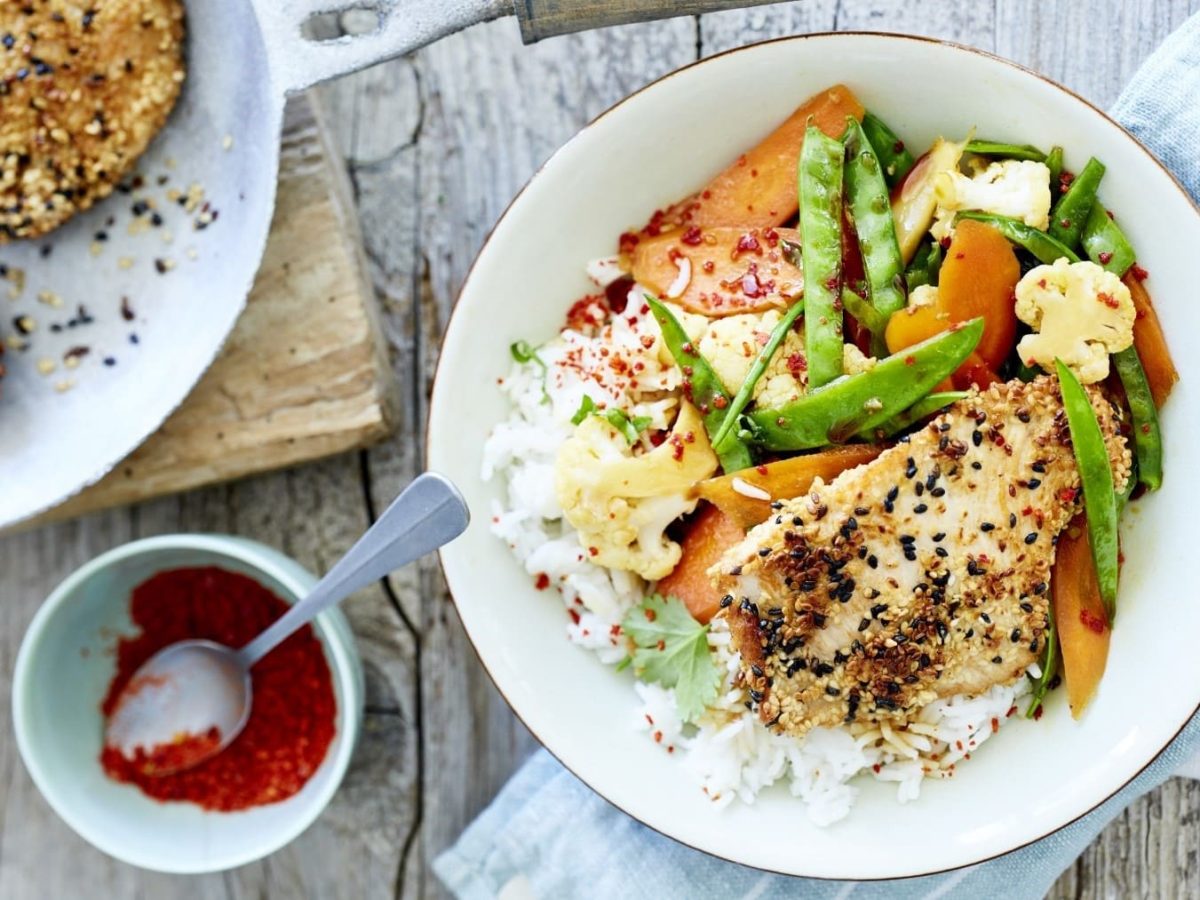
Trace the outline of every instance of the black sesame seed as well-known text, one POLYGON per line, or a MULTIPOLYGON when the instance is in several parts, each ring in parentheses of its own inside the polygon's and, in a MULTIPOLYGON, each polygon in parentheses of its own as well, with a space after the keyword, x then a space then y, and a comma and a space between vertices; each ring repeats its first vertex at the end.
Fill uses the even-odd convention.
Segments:
POLYGON ((980 617, 986 624, 991 624, 991 620, 990 616, 986 613, 981 613, 980 617))
POLYGON ((761 692, 754 689, 750 689, 749 692, 751 699, 756 703, 761 702, 763 698, 763 694, 761 692))
POLYGON ((846 523, 846 528, 852 531, 858 529, 858 522, 854 517, 850 517, 846 523))
POLYGON ((946 536, 945 532, 936 532, 932 537, 933 542, 939 542, 943 540, 946 536))
POLYGON ((988 532, 992 531, 995 527, 994 523, 987 522, 983 522, 980 526, 980 530, 984 532, 988 532))
POLYGON ((1031 467, 1033 471, 1039 474, 1044 474, 1046 470, 1045 465, 1040 461, 1034 463, 1031 467))
POLYGON ((1017 517, 1015 513, 1010 513, 1009 522, 1009 527, 1012 528, 1016 526, 1017 522, 1017 517))
POLYGON ((865 507, 856 507, 854 511, 855 515, 860 516, 864 516, 869 514, 869 508, 865 507))
POLYGON ((893 486, 889 491, 886 497, 886 501, 893 501, 898 498, 899 490, 899 486, 893 486))
POLYGON ((1000 664, 1004 661, 1001 656, 998 655, 992 658, 991 662, 995 664, 1000 664))
POLYGON ((798 516, 794 516, 792 519, 792 525, 798 527, 803 524, 802 519, 798 516))
POLYGON ((1042 484, 1041 479, 1029 479, 1026 486, 1030 489, 1034 489, 1038 487, 1042 484))
POLYGON ((767 547, 763 547, 758 552, 759 557, 766 557, 770 555, 771 549, 767 547))
POLYGON ((919 497, 923 495, 925 489, 923 483, 917 482, 914 488, 915 495, 919 497))
POLYGON ((915 536, 911 535, 901 535, 899 538, 900 543, 905 545, 909 545, 915 543, 915 536))
POLYGON ((868 555, 866 560, 869 567, 875 570, 878 566, 878 558, 872 554, 868 555))
POLYGON ((948 551, 944 547, 938 546, 940 547, 936 547, 934 551, 936 555, 942 558, 945 558, 949 556, 948 551))
POLYGON ((6 33, 1 40, 2 40, 3 46, 7 49, 11 49, 15 44, 15 37, 10 33, 6 33))
POLYGON ((1047 588, 1047 584, 1044 582, 1040 582, 1035 585, 1033 589, 1034 593, 1039 595, 1044 593, 1047 588))
POLYGON ((924 503, 920 503, 915 506, 913 511, 917 514, 923 514, 928 510, 928 506, 924 503))
POLYGON ((1033 605, 1026 601, 1022 601, 1019 605, 1022 610, 1027 613, 1033 613, 1033 605))
POLYGON ((827 695, 835 697, 840 695, 840 690, 832 685, 828 685, 825 689, 825 692, 827 695))
POLYGON ((916 476, 917 472, 917 468, 914 460, 911 456, 906 459, 907 465, 905 473, 905 476, 910 479, 916 476))
POLYGON ((916 561, 917 557, 915 550, 910 546, 906 546, 904 551, 904 555, 907 561, 916 561))
POLYGON ((1038 536, 1036 532, 1030 532, 1025 536, 1024 540, 1025 544, 1030 545, 1036 542, 1038 536))
POLYGON ((937 498, 944 496, 946 492, 944 488, 940 487, 936 487, 930 491, 931 496, 937 498))
POLYGON ((973 431, 971 437, 974 446, 978 447, 982 444, 983 437, 982 433, 977 429, 973 431))
POLYGON ((720 605, 721 608, 726 608, 732 604, 734 597, 728 594, 721 598, 720 605))
POLYGON ((1010 641, 1013 643, 1018 643, 1021 637, 1021 633, 1019 628, 1014 628, 1010 635, 1010 641))
POLYGON ((869 627, 870 623, 868 618, 861 619, 857 629, 860 633, 864 631, 869 627))
MULTIPOLYGON (((141 341, 136 333, 131 333, 129 336, 129 340, 131 344, 137 344, 141 341)), ((740 573, 731 573, 734 574, 741 574, 740 573)))
POLYGON ((978 471, 982 469, 982 464, 978 461, 973 461, 971 464, 972 469, 978 471))
POLYGON ((758 677, 762 677, 764 673, 761 667, 756 664, 752 664, 751 669, 754 675, 758 677))

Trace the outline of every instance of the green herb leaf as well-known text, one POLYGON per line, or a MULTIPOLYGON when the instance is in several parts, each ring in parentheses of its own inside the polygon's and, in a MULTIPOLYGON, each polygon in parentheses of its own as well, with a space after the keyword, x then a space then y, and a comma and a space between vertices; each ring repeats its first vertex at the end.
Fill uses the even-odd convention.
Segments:
POLYGON ((720 679, 707 642, 708 627, 694 620, 678 597, 650 596, 627 613, 622 624, 623 631, 635 644, 632 660, 635 671, 640 678, 675 690, 676 702, 681 717, 688 721, 695 721, 716 698, 720 679))
POLYGON ((588 415, 596 412, 596 405, 590 396, 585 394, 582 399, 580 406, 571 419, 572 424, 579 426, 588 415))
POLYGON ((547 389, 548 366, 536 353, 536 348, 524 340, 518 340, 510 345, 510 353, 516 362, 523 364, 532 362, 542 369, 542 404, 548 404, 552 402, 547 389))

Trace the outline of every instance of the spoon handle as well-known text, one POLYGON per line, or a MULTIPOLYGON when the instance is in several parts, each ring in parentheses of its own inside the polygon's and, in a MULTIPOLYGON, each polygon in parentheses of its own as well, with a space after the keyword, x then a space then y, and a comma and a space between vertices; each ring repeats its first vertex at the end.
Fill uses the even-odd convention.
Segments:
POLYGON ((469 512, 464 500, 451 482, 436 473, 424 473, 416 479, 397 497, 372 526, 308 594, 255 639, 237 652, 247 669, 321 612, 358 590, 451 541, 465 530, 469 521, 469 512))

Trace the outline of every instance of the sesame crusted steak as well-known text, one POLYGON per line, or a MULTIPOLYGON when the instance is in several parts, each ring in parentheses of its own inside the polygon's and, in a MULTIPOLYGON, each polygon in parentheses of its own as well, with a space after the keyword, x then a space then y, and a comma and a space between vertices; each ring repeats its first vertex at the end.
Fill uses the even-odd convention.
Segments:
MULTIPOLYGON (((855 722, 905 722, 933 699, 960 694, 975 695, 1020 678, 1041 653, 1048 624, 1050 575, 1057 537, 1081 507, 1081 486, 1056 378, 1041 377, 1028 385, 1015 381, 974 392, 924 428, 870 462, 846 472, 827 485, 818 480, 808 495, 791 500, 728 552, 711 571, 719 591, 732 597, 725 610, 746 683, 763 720, 781 731, 799 735, 813 727, 855 722)), ((1110 403, 1094 387, 1089 393, 1107 443, 1118 489, 1129 478, 1131 458, 1110 403)))

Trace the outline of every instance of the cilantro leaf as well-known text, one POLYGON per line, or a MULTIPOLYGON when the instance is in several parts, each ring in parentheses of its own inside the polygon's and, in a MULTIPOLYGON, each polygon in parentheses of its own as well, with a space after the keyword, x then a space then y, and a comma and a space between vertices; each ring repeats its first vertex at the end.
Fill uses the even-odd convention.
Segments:
POLYGON ((573 425, 580 425, 588 415, 596 411, 596 407, 595 403, 589 395, 585 394, 578 409, 571 419, 573 425))
POLYGON ((601 411, 590 396, 585 394, 576 413, 572 417, 571 422, 575 425, 580 425, 588 415, 599 415, 624 436, 629 444, 635 443, 638 439, 639 434, 651 424, 651 417, 638 416, 631 419, 623 410, 616 408, 601 411))
POLYGON ((515 362, 524 364, 531 362, 539 366, 542 372, 542 404, 551 404, 551 399, 547 389, 548 367, 546 363, 536 352, 536 348, 524 340, 518 340, 510 345, 510 353, 515 362))
POLYGON ((716 699, 720 679, 707 642, 708 627, 693 619, 682 602, 674 596, 665 598, 655 593, 627 613, 622 623, 623 630, 635 645, 632 657, 634 670, 640 678, 674 688, 677 706, 682 718, 692 722, 716 699))

